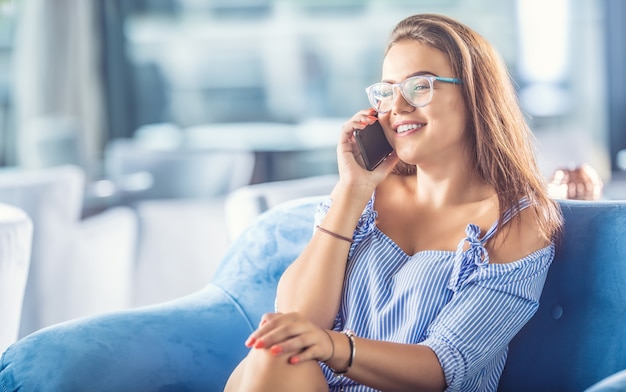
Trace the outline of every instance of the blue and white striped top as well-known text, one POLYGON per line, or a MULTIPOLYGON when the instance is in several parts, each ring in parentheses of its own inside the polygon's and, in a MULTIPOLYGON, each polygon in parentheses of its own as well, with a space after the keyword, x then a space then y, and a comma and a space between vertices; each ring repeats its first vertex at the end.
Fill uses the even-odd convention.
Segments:
MULTIPOLYGON (((373 209, 374 195, 367 205, 357 225, 348 258, 344 289, 339 311, 333 330, 351 329, 359 337, 394 342, 426 345, 436 353, 444 372, 448 391, 495 391, 507 357, 508 343, 536 311, 547 273, 554 256, 554 243, 519 260, 503 264, 489 263, 489 255, 483 244, 496 233, 496 222, 482 238, 479 227, 469 223, 466 229, 467 237, 460 242, 456 251, 427 250, 409 255, 374 225, 378 213, 373 209)), ((336 378, 323 362, 321 365, 332 391, 375 391, 346 377, 336 378)), ((319 225, 332 201, 327 200, 319 206, 315 221, 319 225)), ((528 201, 520 201, 521 210, 529 206, 528 201)), ((512 214, 506 214, 505 222, 512 218, 512 214)))

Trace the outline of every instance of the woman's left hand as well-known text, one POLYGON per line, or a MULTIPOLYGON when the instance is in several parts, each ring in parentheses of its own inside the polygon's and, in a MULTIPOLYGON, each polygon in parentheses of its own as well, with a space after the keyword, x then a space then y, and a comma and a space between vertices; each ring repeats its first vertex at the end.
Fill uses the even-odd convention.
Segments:
POLYGON ((248 348, 267 349, 274 355, 284 354, 289 356, 288 363, 295 364, 310 360, 326 361, 331 359, 334 354, 334 347, 330 335, 320 327, 307 320, 298 313, 268 313, 263 316, 258 329, 253 332, 245 343, 248 348))

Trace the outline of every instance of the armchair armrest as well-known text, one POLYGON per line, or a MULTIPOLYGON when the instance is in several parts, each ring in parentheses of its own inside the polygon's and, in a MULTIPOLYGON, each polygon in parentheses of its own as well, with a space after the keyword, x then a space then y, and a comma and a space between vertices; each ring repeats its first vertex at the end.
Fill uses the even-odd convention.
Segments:
POLYGON ((211 283, 197 293, 158 305, 74 320, 43 329, 15 343, 4 353, 0 362, 0 391, 18 391, 57 390, 65 392, 136 391, 222 391, 231 372, 248 351, 243 342, 256 326, 262 314, 272 310, 276 285, 283 270, 296 258, 311 236, 313 225, 313 216, 320 199, 310 198, 285 203, 260 216, 254 225, 245 230, 231 245, 211 283))
POLYGON ((41 330, 21 340, 5 352, 0 363, 0 390, 7 391, 20 390, 31 391, 55 390, 67 392, 88 390, 92 392, 107 391, 222 391, 229 374, 247 351, 243 343, 252 329, 250 323, 230 296, 217 286, 210 284, 198 293, 170 302, 140 309, 113 313, 71 321, 41 330))

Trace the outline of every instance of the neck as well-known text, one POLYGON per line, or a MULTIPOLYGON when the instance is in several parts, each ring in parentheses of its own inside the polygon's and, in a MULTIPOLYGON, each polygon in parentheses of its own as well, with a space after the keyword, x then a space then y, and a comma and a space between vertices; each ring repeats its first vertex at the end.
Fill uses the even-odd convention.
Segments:
POLYGON ((435 170, 426 170, 418 166, 416 175, 414 181, 415 188, 414 193, 415 200, 418 205, 429 206, 433 208, 440 208, 484 200, 495 195, 495 190, 490 186, 471 174, 460 166, 449 166, 435 170))

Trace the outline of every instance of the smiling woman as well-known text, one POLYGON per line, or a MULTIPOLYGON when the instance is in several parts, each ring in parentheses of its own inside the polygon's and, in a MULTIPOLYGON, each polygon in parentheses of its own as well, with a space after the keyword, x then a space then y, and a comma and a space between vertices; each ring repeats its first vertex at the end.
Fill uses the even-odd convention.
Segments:
POLYGON ((525 122, 505 66, 492 46, 471 28, 443 15, 419 14, 403 19, 394 29, 384 57, 381 81, 366 89, 373 108, 361 110, 344 124, 337 148, 339 179, 329 199, 320 204, 316 218, 316 230, 303 252, 284 272, 278 286, 275 313, 267 313, 245 343, 251 350, 232 374, 225 391, 326 391, 429 390, 496 391, 505 362, 509 342, 536 311, 547 272, 551 264, 561 224, 560 209, 546 193, 543 179, 534 159, 530 130, 525 122), (355 136, 377 121, 394 151, 373 171, 361 167, 355 136))

